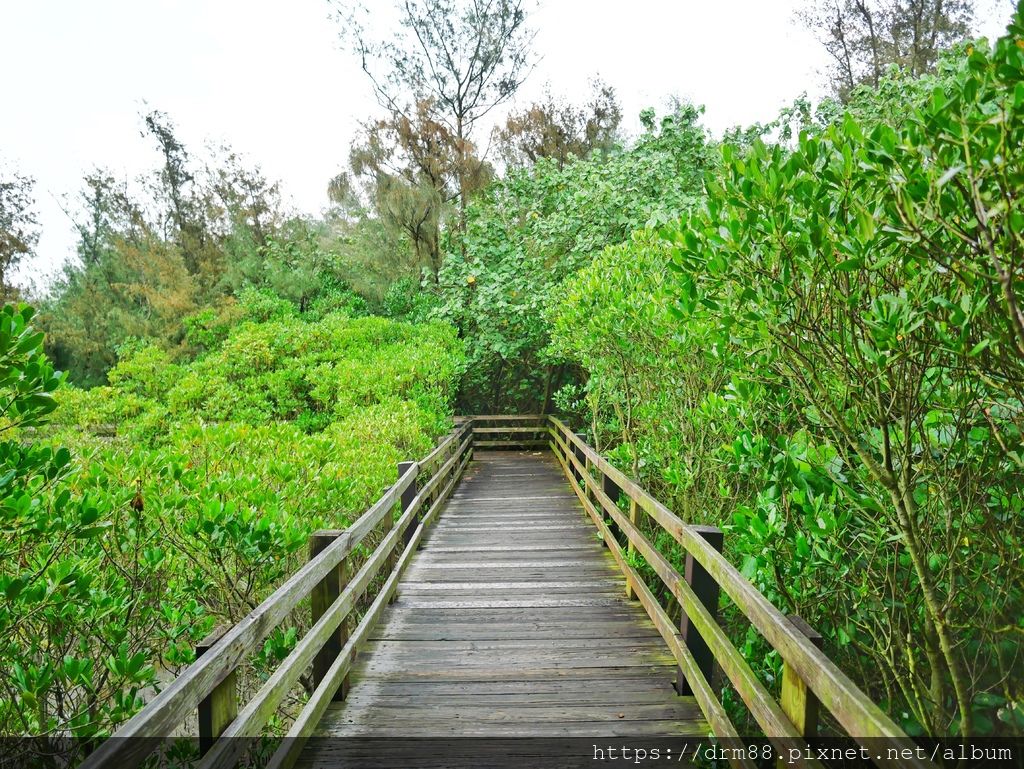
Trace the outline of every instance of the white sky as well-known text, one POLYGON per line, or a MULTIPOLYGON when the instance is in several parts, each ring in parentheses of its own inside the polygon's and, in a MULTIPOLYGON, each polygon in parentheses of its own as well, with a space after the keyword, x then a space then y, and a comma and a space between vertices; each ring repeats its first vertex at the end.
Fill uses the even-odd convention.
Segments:
MULTIPOLYGON (((150 141, 141 137, 139 113, 147 108, 166 111, 177 125, 179 138, 198 155, 207 141, 226 142, 263 168, 300 212, 318 213, 326 203, 326 182, 343 167, 358 123, 378 110, 358 62, 339 47, 339 25, 325 0, 0 0, 0 71, 4 79, 0 113, 0 164, 36 178, 37 211, 43 229, 36 258, 21 270, 22 279, 40 284, 74 251, 75 232, 56 200, 77 194, 83 174, 99 166, 131 179, 155 167, 158 159, 150 141)), ((824 55, 819 45, 793 18, 799 0, 545 0, 532 18, 541 62, 517 98, 527 104, 550 82, 554 92, 581 101, 595 73, 616 88, 631 132, 638 129, 637 113, 646 106, 663 107, 670 94, 706 105, 705 124, 716 133, 729 126, 772 119, 779 108, 803 92, 819 96, 824 55)), ((999 35, 1010 14, 1010 3, 1004 0, 979 25, 983 34, 999 35)))

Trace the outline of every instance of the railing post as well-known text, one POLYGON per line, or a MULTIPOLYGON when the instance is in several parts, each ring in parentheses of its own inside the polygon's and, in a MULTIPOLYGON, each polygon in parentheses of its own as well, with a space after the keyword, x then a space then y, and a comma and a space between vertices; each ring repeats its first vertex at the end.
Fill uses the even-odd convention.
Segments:
MULTIPOLYGON (((402 492, 400 504, 400 516, 406 512, 416 495, 417 489, 417 479, 414 478, 411 484, 402 492)), ((406 547, 412 539, 421 518, 421 513, 418 513, 408 524, 404 532, 403 542, 406 547)), ((413 461, 398 462, 398 478, 401 479, 411 466, 415 464, 413 461)))
MULTIPOLYGON (((813 739, 817 736, 819 701, 800 676, 791 666, 784 662, 782 674, 781 707, 798 732, 806 739, 813 739)), ((822 636, 797 615, 789 615, 788 619, 794 627, 812 642, 819 650, 822 646, 822 636)))
MULTIPOLYGON (((206 754, 228 726, 237 716, 237 672, 233 670, 198 704, 199 751, 201 756, 206 754)), ((207 652, 223 635, 229 629, 226 627, 217 627, 209 635, 197 644, 195 650, 197 659, 207 652)))
POLYGON ((613 503, 617 504, 621 494, 621 489, 608 475, 602 475, 602 490, 606 496, 608 496, 613 503))
MULTIPOLYGON (((602 491, 610 498, 613 503, 617 504, 621 490, 607 475, 602 475, 602 491)), ((627 597, 632 598, 634 595, 628 579, 626 582, 626 591, 627 597)), ((602 509, 601 514, 603 519, 607 521, 608 517, 602 509)), ((604 542, 607 548, 608 543, 604 542)))
MULTIPOLYGON (((716 620, 719 600, 719 584, 688 551, 685 564, 685 579, 696 596, 709 612, 712 620, 716 620)), ((680 627, 682 637, 695 661, 698 669, 712 688, 715 660, 713 653, 683 610, 680 627)), ((715 526, 691 526, 690 528, 700 535, 716 550, 721 554, 723 547, 723 532, 715 526)), ((693 693, 680 667, 677 671, 677 692, 681 695, 689 695, 693 693)))
MULTIPOLYGON (((570 447, 578 461, 586 467, 587 465, 587 460, 583 451, 577 446, 570 441, 570 447)), ((585 495, 589 497, 589 489, 584 480, 582 471, 575 471, 576 477, 585 495)), ((585 433, 578 432, 574 435, 581 441, 585 441, 585 433)))
MULTIPOLYGON (((314 625, 336 600, 347 585, 349 580, 347 558, 341 561, 338 566, 327 573, 321 582, 311 590, 311 620, 314 625)), ((313 686, 318 686, 343 648, 349 637, 349 623, 347 617, 335 632, 329 636, 315 657, 313 663, 313 686)), ((311 535, 309 541, 309 559, 313 559, 344 533, 344 530, 318 530, 311 535)), ((334 701, 342 701, 347 695, 349 684, 349 677, 347 676, 333 697, 334 701)))
MULTIPOLYGON (((609 497, 613 504, 617 506, 621 495, 621 488, 606 474, 602 476, 602 491, 609 497)), ((629 519, 635 526, 637 523, 637 503, 630 497, 630 508, 629 519)), ((628 599, 635 599, 636 595, 631 583, 627 579, 626 584, 626 594, 628 599)), ((635 551, 635 547, 632 540, 627 538, 627 558, 631 558, 635 551)))

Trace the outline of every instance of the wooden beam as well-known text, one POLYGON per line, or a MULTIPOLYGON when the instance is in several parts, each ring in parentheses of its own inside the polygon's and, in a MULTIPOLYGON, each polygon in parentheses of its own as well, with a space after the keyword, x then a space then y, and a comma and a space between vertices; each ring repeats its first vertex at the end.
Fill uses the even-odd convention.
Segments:
MULTIPOLYGON (((782 679, 781 704, 783 710, 798 732, 808 740, 816 738, 818 729, 819 702, 814 694, 791 666, 784 662, 782 679)), ((821 649, 823 641, 822 636, 797 615, 789 615, 789 619, 797 630, 810 640, 817 648, 821 649)))
POLYGON ((474 445, 479 448, 519 447, 517 446, 530 447, 534 447, 547 445, 547 439, 509 439, 507 440, 478 440, 474 441, 474 445))
MULTIPOLYGON (((237 715, 238 710, 237 693, 237 672, 233 670, 198 704, 199 756, 205 755, 237 715)), ((227 631, 227 627, 222 626, 215 629, 195 647, 197 660, 215 645, 227 631)))
MULTIPOLYGON (((315 625, 337 599, 348 583, 347 566, 347 559, 343 559, 311 592, 311 624, 315 625)), ((342 621, 337 630, 328 635, 321 650, 315 656, 312 670, 314 687, 320 682, 343 647, 348 637, 347 619, 342 621)), ((309 559, 313 559, 344 533, 344 530, 318 530, 311 535, 309 541, 309 559)), ((346 679, 342 684, 335 696, 336 701, 342 701, 347 695, 349 683, 346 679)))
POLYGON ((500 434, 523 433, 534 434, 547 431, 546 425, 538 425, 536 426, 511 426, 489 427, 474 427, 472 432, 480 434, 500 434))

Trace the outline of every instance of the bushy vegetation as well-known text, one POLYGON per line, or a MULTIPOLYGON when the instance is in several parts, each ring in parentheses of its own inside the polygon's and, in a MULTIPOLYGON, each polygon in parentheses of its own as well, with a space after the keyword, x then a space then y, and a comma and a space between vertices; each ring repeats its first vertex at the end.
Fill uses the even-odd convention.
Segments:
MULTIPOLYGON (((1024 250, 1020 145, 1024 137, 1024 15, 1019 13, 1006 38, 961 49, 947 60, 943 77, 906 82, 898 74, 833 120, 804 128, 794 146, 757 140, 747 148, 724 145, 722 172, 709 176, 707 201, 676 222, 635 235, 630 243, 607 251, 562 288, 551 310, 555 348, 587 369, 586 402, 595 435, 689 520, 728 526, 728 549, 748 577, 782 609, 800 614, 827 634, 830 648, 913 734, 990 734, 1024 729, 1024 623, 1024 519, 1021 508, 1023 334, 1017 293, 1024 250), (901 105, 901 121, 878 119, 901 105), (891 102, 900 82, 911 98, 891 102)), ((744 652, 771 671, 779 662, 750 634, 744 652)))
MULTIPOLYGON (((104 736, 192 658, 195 643, 215 624, 237 622, 298 565, 310 530, 346 526, 394 480, 396 462, 425 454, 458 412, 559 412, 685 520, 726 528, 726 554, 777 607, 801 616, 826 636, 826 651, 912 735, 1024 734, 1024 319, 1018 288, 1024 278, 1024 4, 998 43, 954 44, 970 26, 973 3, 875 0, 829 4, 829 15, 807 14, 835 61, 832 97, 815 106, 803 97, 771 121, 709 136, 694 105, 678 104, 662 118, 647 109, 640 137, 624 137, 615 92, 599 83, 589 104, 575 107, 552 96, 509 117, 493 136, 505 169, 484 160, 483 117, 510 98, 532 63, 528 18, 519 0, 501 0, 479 15, 457 0, 398 3, 405 45, 370 40, 357 22, 345 28, 377 90, 385 115, 366 122, 345 170, 329 184, 333 208, 321 219, 299 218, 283 208, 276 185, 226 149, 198 160, 179 142, 168 116, 153 111, 142 118, 161 163, 133 187, 102 171, 87 176, 76 211, 79 251, 34 314, 21 304, 0 313, 0 661, 0 733, 104 736)), ((9 298, 8 274, 38 242, 30 177, 0 181, 0 290, 9 298)), ((724 618, 737 647, 765 681, 779 683, 781 659, 740 616, 724 618)), ((247 677, 295 644, 296 627, 276 631, 247 677)), ((657 546, 681 567, 684 556, 674 538, 643 524, 657 546)), ((636 562, 670 612, 680 611, 639 557, 636 562)), ((743 724, 739 702, 727 689, 726 703, 743 724)))
MULTIPOLYGON (((217 347, 193 362, 175 363, 162 348, 148 344, 125 350, 108 377, 111 384, 87 390, 63 386, 41 352, 42 336, 29 326, 30 310, 7 307, 0 319, 0 345, 12 438, 2 445, 4 491, 0 587, 6 599, 0 612, 0 657, 13 663, 0 669, 0 732, 18 734, 72 733, 81 738, 106 733, 141 707, 145 693, 193 658, 195 643, 216 624, 237 622, 300 564, 310 532, 319 527, 344 528, 393 482, 398 461, 426 455, 438 434, 450 427, 451 404, 463 364, 461 348, 449 327, 329 314, 316 321, 274 311, 233 325, 217 347), (51 410, 51 424, 40 424, 51 410)), ((264 656, 285 655, 296 635, 284 628, 268 641, 264 656)), ((246 312, 257 315, 273 303, 250 297, 246 312)))
POLYGON ((543 309, 551 303, 551 291, 570 275, 586 265, 606 247, 628 240, 630 233, 646 224, 666 221, 678 215, 701 196, 704 172, 714 160, 696 108, 683 106, 658 122, 652 110, 643 115, 646 130, 633 147, 564 163, 544 157, 531 167, 513 171, 490 187, 468 208, 466 233, 453 235, 441 276, 443 306, 438 314, 456 324, 467 339, 470 368, 463 389, 462 405, 468 413, 537 412, 550 405, 553 393, 572 378, 564 363, 545 354, 550 333, 543 309))

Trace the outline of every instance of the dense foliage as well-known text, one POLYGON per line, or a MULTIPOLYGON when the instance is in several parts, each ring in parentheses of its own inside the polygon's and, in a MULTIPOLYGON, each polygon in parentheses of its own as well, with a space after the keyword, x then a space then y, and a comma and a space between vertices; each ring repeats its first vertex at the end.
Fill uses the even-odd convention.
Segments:
MULTIPOLYGON (((878 120, 862 105, 825 126, 805 129, 794 147, 757 141, 747 150, 724 146, 722 173, 710 179, 707 202, 682 219, 605 253, 565 287, 552 311, 557 350, 580 362, 590 372, 586 395, 595 430, 691 520, 729 525, 729 548, 749 578, 780 607, 805 617, 828 634, 831 648, 912 732, 987 734, 1023 729, 1024 533, 1021 500, 1023 335, 1016 287, 1021 279, 1024 171, 1018 150, 1024 137, 1024 15, 1018 14, 1007 38, 962 50, 959 63, 924 100, 905 102, 902 121, 878 120)), ((754 636, 748 636, 747 654, 773 666, 754 636)))
MULTIPOLYGON (((911 734, 1024 734, 1024 312, 1019 294, 1024 268, 1024 4, 998 43, 957 44, 974 11, 971 2, 836 2, 808 18, 835 59, 834 98, 815 107, 803 97, 773 121, 708 136, 698 107, 680 104, 660 120, 647 109, 639 138, 624 138, 614 91, 600 85, 585 107, 552 98, 511 114, 493 136, 504 169, 484 161, 483 118, 512 96, 533 59, 523 3, 505 0, 478 14, 459 0, 398 3, 407 46, 371 41, 356 23, 346 30, 377 90, 385 116, 369 121, 328 191, 334 207, 318 220, 289 214, 274 183, 226 149, 198 159, 181 144, 168 117, 156 111, 142 117, 161 162, 135 185, 97 170, 70 209, 79 232, 79 250, 42 302, 39 319, 25 305, 3 307, 0 323, 0 661, 0 734, 105 736, 193 658, 195 642, 215 624, 237 622, 297 566, 312 529, 345 526, 394 480, 396 462, 425 454, 453 413, 558 412, 587 431, 599 449, 688 521, 726 528, 726 554, 773 603, 825 633, 828 653, 911 734)), ((29 176, 0 183, 0 291, 38 239, 29 176)), ((761 679, 778 686, 781 660, 741 616, 726 608, 725 626, 761 679)), ((294 644, 299 627, 278 629, 244 676, 248 687, 294 644)), ((643 523, 658 547, 680 566, 685 555, 671 536, 643 523)), ((630 554, 671 613, 681 610, 640 557, 630 554)), ((737 697, 726 689, 731 714, 743 719, 737 697)))
POLYGON ((712 164, 712 154, 696 109, 685 105, 656 124, 654 112, 644 113, 646 130, 633 147, 565 163, 553 158, 542 158, 532 167, 514 170, 486 190, 469 208, 465 235, 455 235, 441 273, 442 301, 440 316, 453 322, 467 339, 470 367, 464 384, 462 405, 467 413, 536 412, 549 405, 554 391, 571 378, 562 363, 545 355, 549 332, 543 311, 554 287, 592 260, 605 247, 626 241, 632 231, 646 224, 668 221, 690 206, 701 195, 703 172, 712 164))
MULTIPOLYGON (((0 355, 8 421, 19 437, 2 444, 4 509, 0 541, 0 588, 6 596, 0 611, 0 657, 13 663, 0 668, 0 733, 102 735, 137 710, 150 690, 193 657, 195 644, 214 624, 237 622, 298 565, 310 532, 318 527, 343 528, 393 482, 398 461, 427 454, 435 436, 450 426, 450 406, 462 366, 461 347, 448 327, 330 314, 317 321, 296 316, 291 303, 263 295, 246 302, 245 315, 212 350, 191 363, 175 364, 157 345, 125 349, 106 386, 85 390, 67 387, 53 394, 60 380, 41 354, 42 336, 29 326, 30 310, 7 307, 0 319, 0 355), (44 429, 39 422, 52 410, 53 422, 44 429)), ((295 632, 283 629, 269 640, 263 655, 280 657, 295 641, 295 632)))

